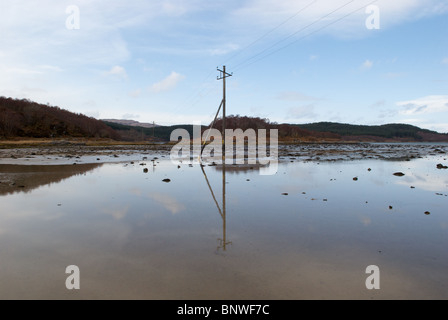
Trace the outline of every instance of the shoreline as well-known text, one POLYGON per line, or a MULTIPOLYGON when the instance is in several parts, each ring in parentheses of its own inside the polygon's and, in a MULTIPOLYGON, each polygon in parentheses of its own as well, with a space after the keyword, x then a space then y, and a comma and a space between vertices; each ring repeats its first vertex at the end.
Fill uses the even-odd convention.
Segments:
MULTIPOLYGON (((98 145, 66 144, 59 143, 50 145, 25 145, 21 147, 0 148, 0 165, 64 165, 122 162, 145 160, 150 157, 169 157, 173 144, 134 144, 98 145)), ((448 154, 448 143, 336 143, 332 142, 322 143, 279 143, 278 148, 278 160, 295 161, 334 161, 370 159, 407 161, 429 155, 439 155, 448 154)))

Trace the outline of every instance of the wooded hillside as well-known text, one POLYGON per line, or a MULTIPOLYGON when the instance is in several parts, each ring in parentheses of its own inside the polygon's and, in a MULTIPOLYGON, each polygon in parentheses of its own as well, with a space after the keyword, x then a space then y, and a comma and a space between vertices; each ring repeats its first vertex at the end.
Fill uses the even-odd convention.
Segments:
POLYGON ((102 122, 93 118, 80 114, 73 113, 55 106, 39 104, 26 99, 16 99, 0 97, 0 137, 6 138, 15 137, 50 138, 75 137, 120 139, 118 133, 102 122))

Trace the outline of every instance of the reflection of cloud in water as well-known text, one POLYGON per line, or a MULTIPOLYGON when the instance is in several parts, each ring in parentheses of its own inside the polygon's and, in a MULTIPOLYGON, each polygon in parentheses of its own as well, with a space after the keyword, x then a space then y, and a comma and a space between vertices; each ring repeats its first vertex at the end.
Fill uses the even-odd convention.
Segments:
POLYGON ((361 222, 364 226, 368 227, 366 226, 369 226, 372 222, 370 217, 362 216, 363 217, 360 217, 361 222))
POLYGON ((106 214, 111 215, 114 219, 119 220, 123 219, 128 213, 130 208, 129 205, 128 206, 120 208, 106 208, 101 211, 106 214))
POLYGON ((434 175, 431 176, 429 181, 425 176, 418 174, 414 174, 411 176, 409 176, 404 179, 396 181, 396 184, 401 185, 407 186, 411 186, 428 191, 437 192, 446 192, 448 185, 448 181, 446 178, 434 175))
POLYGON ((185 206, 177 201, 175 198, 166 194, 158 193, 153 193, 149 195, 149 199, 150 198, 160 204, 166 209, 172 213, 172 214, 176 214, 184 210, 185 210, 185 206))
POLYGON ((141 189, 137 188, 131 188, 133 189, 129 190, 130 193, 134 195, 139 197, 142 196, 142 192, 141 189))

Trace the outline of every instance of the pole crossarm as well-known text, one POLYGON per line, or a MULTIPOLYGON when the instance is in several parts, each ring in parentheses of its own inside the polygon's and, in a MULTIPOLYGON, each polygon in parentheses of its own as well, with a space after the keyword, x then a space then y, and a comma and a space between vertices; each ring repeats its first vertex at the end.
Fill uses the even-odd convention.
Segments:
POLYGON ((221 72, 220 73, 220 76, 217 77, 217 80, 221 80, 226 78, 229 77, 233 76, 233 73, 230 74, 225 71, 225 67, 224 70, 222 70, 218 68, 217 67, 217 71, 221 72))

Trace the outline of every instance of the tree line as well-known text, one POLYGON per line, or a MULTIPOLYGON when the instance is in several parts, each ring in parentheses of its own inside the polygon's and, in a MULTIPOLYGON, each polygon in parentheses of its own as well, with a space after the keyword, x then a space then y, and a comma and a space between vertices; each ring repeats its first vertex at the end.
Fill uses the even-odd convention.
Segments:
POLYGON ((98 138, 120 139, 119 134, 114 130, 102 122, 91 117, 81 114, 68 111, 55 106, 45 105, 34 102, 27 99, 17 99, 0 97, 0 137, 4 138, 17 137, 50 138, 75 137, 98 138))
MULTIPOLYGON (((279 139, 285 141, 290 140, 297 141, 304 140, 302 141, 325 140, 340 140, 341 136, 336 133, 322 131, 315 131, 309 130, 290 124, 279 124, 276 122, 272 122, 266 118, 242 116, 238 115, 231 115, 226 117, 226 128, 235 130, 239 128, 243 130, 252 129, 256 130, 260 129, 264 129, 268 130, 273 129, 277 129, 279 139)), ((214 129, 222 130, 222 118, 218 118, 213 126, 214 129)))

